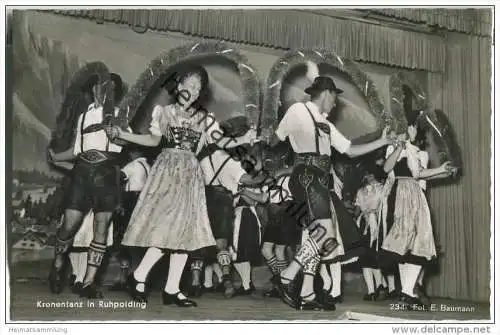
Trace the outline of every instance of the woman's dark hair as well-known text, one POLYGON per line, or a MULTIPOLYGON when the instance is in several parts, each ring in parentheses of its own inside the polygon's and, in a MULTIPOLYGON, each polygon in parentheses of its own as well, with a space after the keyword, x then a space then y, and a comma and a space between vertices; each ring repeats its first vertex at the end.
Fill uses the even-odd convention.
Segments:
POLYGON ((425 150, 427 148, 428 144, 426 133, 426 130, 419 124, 418 119, 414 122, 415 123, 408 125, 415 127, 416 131, 416 135, 415 139, 412 143, 416 146, 421 150, 425 150))
POLYGON ((174 74, 177 79, 175 87, 172 87, 171 75, 168 77, 162 85, 162 88, 169 90, 169 94, 173 89, 174 95, 180 93, 177 90, 177 85, 183 82, 191 76, 198 76, 200 79, 201 88, 200 89, 199 95, 196 101, 194 101, 192 107, 199 108, 208 100, 209 92, 209 77, 207 72, 205 68, 199 65, 193 64, 187 64, 183 66, 174 74))

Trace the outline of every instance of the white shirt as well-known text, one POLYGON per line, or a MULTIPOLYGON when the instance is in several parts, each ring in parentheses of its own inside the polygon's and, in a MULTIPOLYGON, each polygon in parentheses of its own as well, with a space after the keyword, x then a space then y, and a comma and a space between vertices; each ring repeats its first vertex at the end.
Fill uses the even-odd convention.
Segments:
POLYGON ((205 181, 205 185, 208 185, 213 178, 215 174, 228 158, 229 159, 212 183, 215 186, 222 186, 228 190, 234 195, 238 192, 238 188, 241 177, 247 172, 242 168, 241 163, 230 157, 228 153, 222 150, 217 150, 212 154, 202 159, 200 163, 203 173, 205 181))
MULTIPOLYGON (((278 138, 283 141, 288 137, 294 152, 301 153, 316 152, 315 131, 315 125, 304 103, 295 103, 287 110, 276 131, 278 138)), ((330 128, 330 135, 327 134, 320 130, 319 133, 319 153, 323 155, 331 155, 331 146, 341 153, 345 153, 349 149, 351 142, 340 133, 335 126, 324 117, 320 112, 318 107, 313 102, 305 102, 317 123, 318 122, 328 124, 330 128)))
POLYGON ((150 167, 145 157, 141 157, 132 161, 123 167, 122 170, 127 177, 127 183, 125 187, 125 191, 135 191, 137 192, 142 190, 147 180, 150 171, 150 167))
MULTIPOLYGON (((112 143, 108 138, 104 130, 85 134, 83 136, 83 146, 81 139, 81 130, 93 124, 100 124, 103 120, 103 110, 102 106, 98 108, 94 108, 94 103, 89 105, 88 110, 85 114, 85 120, 82 128, 82 121, 84 114, 80 114, 77 125, 76 139, 74 147, 74 155, 78 155, 82 152, 93 149, 102 151, 106 151, 115 152, 121 152, 122 146, 112 143)), ((119 109, 115 107, 115 116, 118 116, 119 109)))

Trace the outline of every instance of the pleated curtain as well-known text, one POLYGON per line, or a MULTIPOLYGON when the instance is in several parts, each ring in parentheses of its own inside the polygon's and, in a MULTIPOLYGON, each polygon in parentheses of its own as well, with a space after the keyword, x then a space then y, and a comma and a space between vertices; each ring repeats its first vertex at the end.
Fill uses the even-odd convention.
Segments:
POLYGON ((434 187, 429 191, 430 204, 433 215, 436 238, 441 245, 444 253, 439 263, 439 274, 430 278, 429 289, 431 295, 450 298, 483 301, 488 301, 490 297, 490 272, 491 173, 490 165, 491 159, 491 40, 487 38, 452 34, 447 43, 446 70, 443 74, 437 73, 429 74, 428 87, 432 105, 436 108, 442 108, 452 123, 462 150, 464 175, 457 184, 434 187))

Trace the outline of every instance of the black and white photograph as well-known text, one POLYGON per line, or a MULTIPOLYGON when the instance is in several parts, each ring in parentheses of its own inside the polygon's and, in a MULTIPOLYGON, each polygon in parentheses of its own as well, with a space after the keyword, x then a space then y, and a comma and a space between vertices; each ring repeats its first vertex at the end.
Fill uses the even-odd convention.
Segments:
MULTIPOLYGON (((145 7, 133 6, 87 7, 81 6, 23 7, 12 4, 5 9, 5 195, 5 334, 33 332, 60 333, 72 323, 267 323, 392 324, 392 333, 494 333, 494 123, 494 5, 416 7, 412 6, 293 6, 145 7)), ((95 333, 112 333, 110 324, 95 333)))

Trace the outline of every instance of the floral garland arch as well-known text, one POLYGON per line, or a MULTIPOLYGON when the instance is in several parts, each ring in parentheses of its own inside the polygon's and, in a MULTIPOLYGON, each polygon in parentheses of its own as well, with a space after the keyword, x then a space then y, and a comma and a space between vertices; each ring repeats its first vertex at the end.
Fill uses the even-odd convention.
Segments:
POLYGON ((244 88, 244 96, 243 98, 245 113, 251 123, 257 124, 260 114, 261 86, 257 71, 248 62, 245 56, 240 53, 234 48, 223 42, 200 42, 189 45, 181 46, 164 53, 153 59, 149 65, 141 74, 138 79, 121 101, 119 106, 120 110, 119 118, 122 126, 128 125, 145 99, 148 93, 165 72, 178 63, 205 56, 213 56, 218 55, 230 61, 236 65, 244 88))
POLYGON ((416 104, 416 109, 424 111, 428 107, 426 95, 418 81, 414 75, 401 72, 398 72, 390 77, 389 82, 391 105, 391 113, 394 117, 395 122, 392 129, 393 129, 398 133, 406 132, 408 125, 406 115, 404 108, 404 86, 406 86, 412 91, 416 104))
POLYGON ((391 115, 386 111, 377 91, 375 84, 360 68, 354 61, 348 59, 342 58, 333 52, 328 50, 295 50, 287 53, 274 64, 267 80, 262 117, 260 124, 261 131, 263 137, 269 137, 277 126, 278 118, 278 111, 283 80, 288 73, 295 67, 301 65, 305 65, 307 61, 311 61, 317 64, 327 64, 339 70, 349 78, 363 94, 370 109, 370 113, 374 115, 377 121, 377 125, 380 130, 384 125, 391 124, 391 115))

